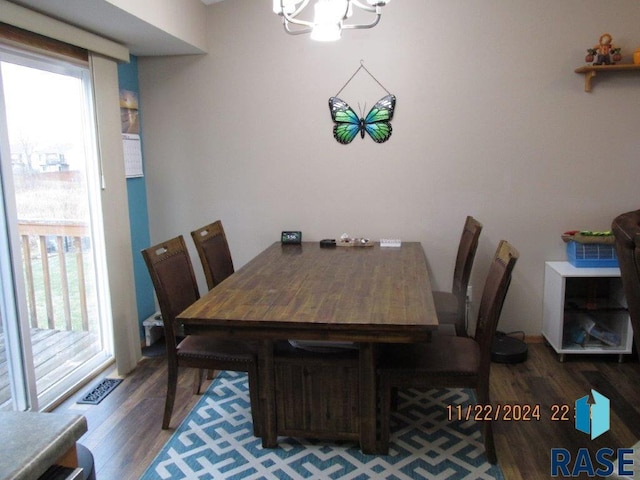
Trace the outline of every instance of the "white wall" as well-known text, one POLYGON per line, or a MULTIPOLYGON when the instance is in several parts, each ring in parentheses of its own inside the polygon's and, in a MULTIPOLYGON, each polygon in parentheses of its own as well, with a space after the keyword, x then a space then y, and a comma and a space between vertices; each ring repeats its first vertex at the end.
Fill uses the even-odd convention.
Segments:
POLYGON ((138 0, 134 1, 128 0, 104 0, 135 17, 206 53, 206 28, 204 12, 206 8, 200 0, 138 0))
MULTIPOLYGON (((566 258, 560 234, 567 229, 605 230, 616 214, 640 207, 637 189, 640 173, 640 73, 597 76, 592 93, 584 93, 583 76, 573 72, 602 33, 609 31, 629 62, 632 51, 640 45, 640 2, 621 0, 611 3, 582 0, 445 1, 409 0, 390 2, 375 30, 347 31, 338 43, 323 44, 285 34, 268 1, 234 0, 208 6, 209 55, 139 59, 141 102, 152 242, 189 231, 214 219, 223 220, 237 269, 278 238, 282 229, 301 229, 306 241, 338 236, 344 232, 373 238, 394 237, 422 242, 431 268, 434 288, 450 289, 455 252, 465 216, 470 213, 485 224, 472 278, 477 301, 487 265, 500 238, 509 239, 521 252, 499 329, 540 335, 544 261, 566 258), (327 98, 337 93, 364 59, 366 68, 398 99, 391 140, 382 145, 359 137, 348 146, 338 144, 333 138, 327 98)), ((371 107, 386 92, 362 71, 340 95, 357 110, 358 103, 371 107)))

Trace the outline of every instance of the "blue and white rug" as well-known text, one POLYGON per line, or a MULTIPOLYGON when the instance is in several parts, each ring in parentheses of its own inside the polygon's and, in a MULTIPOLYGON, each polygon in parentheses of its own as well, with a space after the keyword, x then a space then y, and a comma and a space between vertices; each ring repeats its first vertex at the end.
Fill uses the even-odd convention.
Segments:
POLYGON ((278 449, 262 449, 261 440, 253 436, 246 374, 222 371, 142 476, 141 480, 176 479, 219 480, 224 479, 279 479, 284 480, 307 479, 394 479, 504 479, 500 467, 487 463, 479 425, 472 421, 448 421, 446 405, 468 404, 474 400, 472 391, 460 389, 434 390, 424 393, 411 390, 400 393, 398 412, 393 412, 389 455, 363 455, 356 443, 335 444, 280 437, 278 449))

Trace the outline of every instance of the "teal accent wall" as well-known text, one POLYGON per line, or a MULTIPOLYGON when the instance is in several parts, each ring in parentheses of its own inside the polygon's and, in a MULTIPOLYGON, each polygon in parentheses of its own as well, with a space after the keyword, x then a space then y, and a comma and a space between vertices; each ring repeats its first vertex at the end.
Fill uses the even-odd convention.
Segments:
MULTIPOLYGON (((155 300, 153 288, 147 269, 141 254, 141 250, 150 246, 150 238, 145 176, 136 178, 127 178, 127 184, 130 228, 132 240, 133 259, 137 306, 140 335, 141 339, 145 337, 142 322, 155 312, 155 300)), ((131 55, 129 64, 118 64, 118 70, 119 88, 135 92, 139 96, 138 72, 137 57, 131 55)), ((139 117, 141 144, 143 144, 143 108, 139 102, 139 117)), ((144 157, 143 159, 143 172, 144 170, 144 157)))

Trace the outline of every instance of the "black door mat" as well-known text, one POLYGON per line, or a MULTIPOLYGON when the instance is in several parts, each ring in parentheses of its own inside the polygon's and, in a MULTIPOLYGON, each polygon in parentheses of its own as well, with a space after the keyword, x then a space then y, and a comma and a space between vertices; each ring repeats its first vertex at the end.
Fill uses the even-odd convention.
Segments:
POLYGON ((97 405, 122 382, 122 379, 115 379, 105 378, 90 391, 84 395, 81 399, 76 402, 79 404, 84 404, 97 405))

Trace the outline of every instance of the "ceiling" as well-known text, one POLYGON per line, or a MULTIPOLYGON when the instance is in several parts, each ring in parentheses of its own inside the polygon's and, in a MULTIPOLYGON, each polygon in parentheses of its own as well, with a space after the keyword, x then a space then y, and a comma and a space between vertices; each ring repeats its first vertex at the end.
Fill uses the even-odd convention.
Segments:
MULTIPOLYGON (((200 49, 128 13, 104 0, 11 0, 12 2, 97 34, 127 46, 133 55, 142 56, 196 54, 203 53, 200 49)), ((200 0, 206 5, 217 3, 224 0, 200 0)))

